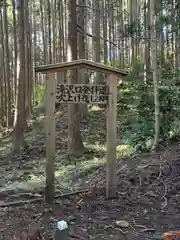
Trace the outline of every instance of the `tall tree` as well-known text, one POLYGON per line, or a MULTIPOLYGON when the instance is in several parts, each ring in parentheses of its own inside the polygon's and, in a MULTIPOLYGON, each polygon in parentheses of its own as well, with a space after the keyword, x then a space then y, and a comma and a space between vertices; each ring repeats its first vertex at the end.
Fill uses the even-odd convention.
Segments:
POLYGON ((6 105, 7 113, 7 126, 10 127, 11 125, 12 120, 11 117, 11 92, 10 71, 10 67, 9 62, 10 64, 9 51, 9 40, 8 27, 7 10, 7 1, 5 0, 3 0, 3 10, 4 8, 3 15, 3 19, 4 37, 4 53, 5 57, 4 61, 5 73, 6 89, 7 97, 7 107, 6 105))
MULTIPOLYGON (((95 0, 94 2, 93 0, 94 11, 95 9, 93 16, 93 23, 92 28, 93 36, 92 41, 93 45, 92 56, 93 61, 98 62, 100 62, 100 55, 101 57, 100 50, 100 2, 99 0, 95 0)), ((96 73, 96 77, 95 80, 97 83, 101 81, 101 75, 100 73, 96 73)))
POLYGON ((52 14, 51 8, 51 4, 50 0, 47 0, 47 8, 48 18, 47 16, 48 22, 48 44, 49 52, 48 50, 49 55, 49 59, 48 60, 50 64, 52 61, 52 34, 51 19, 52 21, 51 16, 51 12, 52 14))
POLYGON ((13 86, 14 90, 13 97, 13 101, 15 101, 16 92, 17 82, 17 57, 18 53, 17 46, 17 32, 16 15, 16 1, 14 0, 12 0, 12 6, 13 22, 13 40, 14 46, 13 51, 14 49, 13 54, 14 52, 13 57, 13 86))
POLYGON ((107 40, 107 7, 106 0, 103 0, 102 5, 103 3, 103 32, 104 44, 103 42, 104 46, 104 64, 107 64, 108 60, 108 48, 106 38, 107 40))
POLYGON ((33 81, 32 74, 33 70, 32 69, 32 52, 31 31, 31 22, 29 16, 29 8, 28 1, 24 1, 24 8, 25 21, 24 25, 25 27, 25 70, 26 88, 26 113, 28 117, 28 113, 31 113, 32 109, 32 79, 33 81))
POLYGON ((18 42, 19 62, 19 70, 17 86, 16 106, 15 107, 14 128, 14 151, 19 152, 24 143, 24 132, 26 124, 26 117, 25 106, 26 100, 25 96, 26 92, 25 67, 25 22, 24 10, 25 6, 25 0, 18 0, 17 3, 17 12, 18 32, 18 42))
POLYGON ((150 2, 151 26, 151 56, 153 57, 151 57, 153 76, 154 94, 155 115, 155 133, 154 140, 152 148, 153 149, 155 150, 158 146, 159 142, 160 128, 160 111, 159 92, 159 86, 157 72, 157 45, 156 30, 155 25, 156 27, 156 18, 154 8, 154 4, 155 4, 154 0, 149 0, 150 2))
MULTIPOLYGON (((85 59, 85 33, 84 35, 85 29, 85 19, 86 21, 84 6, 86 6, 86 0, 78 0, 78 6, 77 23, 79 28, 82 31, 78 32, 78 47, 79 59, 85 59)), ((78 69, 78 83, 83 84, 85 84, 85 69, 81 68, 82 69, 78 69)), ((80 114, 83 116, 87 115, 88 110, 87 105, 88 104, 80 104, 79 107, 80 114)))
MULTIPOLYGON (((79 113, 78 106, 77 104, 69 104, 68 107, 68 149, 70 153, 75 153, 82 152, 84 149, 82 138, 80 132, 80 117, 79 113)), ((69 48, 71 52, 71 56, 72 60, 77 60, 77 29, 76 8, 76 1, 72 0, 69 0, 69 6, 68 4, 69 10, 69 22, 68 26, 69 34, 69 48)), ((73 84, 77 84, 77 70, 72 70, 70 74, 70 83, 73 84)))
POLYGON ((0 115, 1 119, 0 120, 1 126, 5 126, 4 125, 6 122, 6 115, 5 111, 6 107, 6 92, 5 75, 5 68, 3 67, 4 57, 4 53, 3 34, 4 36, 3 28, 2 11, 0 7, 0 47, 1 45, 0 52, 0 84, 0 115))

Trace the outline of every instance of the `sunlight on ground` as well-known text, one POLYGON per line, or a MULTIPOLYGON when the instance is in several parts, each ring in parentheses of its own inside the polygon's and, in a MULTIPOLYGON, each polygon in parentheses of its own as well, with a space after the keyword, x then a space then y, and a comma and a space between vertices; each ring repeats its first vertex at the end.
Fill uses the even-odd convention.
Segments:
POLYGON ((119 92, 131 92, 131 89, 127 88, 125 89, 120 89, 119 92))
POLYGON ((3 138, 1 139, 2 143, 6 144, 10 144, 11 142, 11 137, 5 137, 7 138, 3 138))
POLYGON ((6 151, 7 150, 7 146, 0 146, 0 151, 6 151))
POLYGON ((5 156, 9 154, 12 150, 13 146, 12 147, 12 142, 11 138, 4 138, 6 139, 2 139, 2 141, 0 145, 0 156, 5 156))
MULTIPOLYGON (((129 156, 130 155, 134 153, 135 151, 135 150, 132 146, 128 145, 119 145, 116 147, 117 153, 117 157, 129 156)), ((103 154, 106 154, 107 148, 105 145, 101 145, 98 143, 97 143, 93 145, 87 144, 86 147, 89 148, 95 149, 97 151, 101 151, 105 153, 103 154)))
POLYGON ((98 158, 94 157, 94 158, 88 161, 85 161, 79 164, 78 167, 78 168, 82 170, 86 170, 91 168, 97 166, 103 165, 106 161, 106 158, 105 157, 101 158, 98 158))
MULTIPOLYGON (((55 170, 56 183, 58 187, 62 187, 69 188, 73 187, 78 186, 78 182, 83 180, 84 176, 86 178, 94 172, 94 168, 104 165, 106 162, 106 148, 104 145, 100 145, 89 145, 88 148, 94 152, 87 154, 86 153, 78 157, 74 157, 67 154, 60 154, 62 155, 57 154, 55 164, 56 162, 56 172, 55 170)), ((0 191, 11 190, 25 190, 27 191, 44 188, 45 180, 44 174, 40 174, 40 168, 36 168, 35 172, 31 171, 29 173, 26 181, 19 181, 21 182, 16 181, 12 183, 6 184, 0 190, 0 191)), ((128 145, 118 145, 117 148, 117 158, 127 156, 133 153, 134 149, 128 145)), ((43 160, 41 168, 46 167, 43 160)))
POLYGON ((14 182, 11 184, 7 184, 2 188, 0 188, 0 192, 6 191, 9 190, 9 191, 12 190, 24 190, 28 191, 37 189, 44 188, 45 184, 45 179, 41 178, 35 177, 36 178, 31 180, 19 182, 14 182))
POLYGON ((58 177, 59 177, 66 173, 67 170, 64 166, 60 168, 55 172, 55 176, 58 177))
POLYGON ((58 170, 56 170, 55 175, 57 177, 62 177, 66 175, 67 174, 69 173, 67 172, 71 172, 75 170, 76 168, 76 166, 71 164, 70 164, 66 166, 63 166, 65 165, 60 166, 58 170))
POLYGON ((102 110, 104 110, 99 107, 95 105, 93 105, 89 110, 89 112, 93 112, 102 110))
POLYGON ((44 115, 41 115, 38 117, 38 121, 40 121, 44 120, 44 115))
POLYGON ((128 156, 134 153, 135 151, 135 150, 132 146, 128 145, 118 145, 116 149, 117 149, 117 156, 120 157, 128 156))
MULTIPOLYGON (((86 181, 94 172, 99 166, 104 166, 106 162, 107 149, 106 140, 106 129, 105 124, 100 126, 97 131, 97 124, 98 120, 96 114, 97 111, 105 111, 97 106, 92 106, 89 108, 89 112, 94 112, 95 114, 89 114, 95 117, 93 119, 87 120, 83 126, 84 132, 88 126, 85 125, 90 124, 90 126, 87 131, 89 136, 86 140, 85 146, 89 151, 79 156, 73 156, 68 154, 66 150, 61 148, 57 150, 56 155, 55 167, 56 169, 55 173, 56 179, 56 186, 60 188, 63 187, 68 188, 77 186, 82 181, 86 181)), ((0 192, 4 189, 9 190, 29 190, 40 189, 44 187, 45 181, 44 173, 45 165, 45 157, 43 154, 43 160, 38 154, 42 151, 37 151, 38 153, 32 151, 32 157, 27 154, 27 158, 33 158, 27 160, 25 157, 25 162, 22 162, 22 168, 17 170, 18 173, 22 172, 18 178, 14 179, 8 176, 5 182, 8 184, 3 184, 3 188, 0 188, 0 192)), ((25 135, 25 139, 28 144, 32 150, 40 149, 44 149, 45 132, 44 127, 44 114, 40 114, 34 118, 30 126, 30 130, 25 135)), ((131 155, 135 150, 129 145, 117 145, 117 159, 127 156, 131 155)), ((8 138, 2 139, 0 147, 0 155, 4 154, 3 159, 12 149, 12 137, 8 138)), ((56 131, 56 135, 61 135, 60 145, 63 141, 65 128, 56 131)), ((57 111, 56 117, 60 119, 65 113, 62 111, 57 111)), ((104 117, 102 120, 105 121, 104 117)), ((123 169, 123 163, 122 166, 123 169)))
POLYGON ((66 178, 69 174, 69 178, 70 178, 72 173, 83 172, 87 170, 89 170, 93 167, 99 166, 104 164, 106 161, 106 159, 105 158, 97 159, 99 158, 96 158, 89 160, 81 162, 81 163, 74 165, 63 166, 58 169, 55 173, 55 176, 58 177, 62 178, 62 181, 66 174, 66 178))
POLYGON ((101 151, 105 152, 106 150, 105 146, 101 144, 100 144, 97 142, 96 142, 93 144, 88 144, 87 142, 83 142, 85 143, 85 147, 89 149, 95 149, 97 151, 101 151))
MULTIPOLYGON (((86 176, 91 175, 94 170, 94 168, 104 165, 106 162, 106 147, 103 145, 88 145, 88 148, 92 150, 97 150, 91 154, 89 159, 89 155, 85 154, 82 154, 84 155, 78 157, 78 162, 77 159, 72 157, 71 161, 72 163, 66 166, 64 166, 62 162, 65 160, 66 161, 67 156, 65 157, 61 156, 61 159, 59 159, 59 165, 61 165, 55 173, 55 175, 59 182, 63 185, 69 186, 74 184, 75 182, 73 181, 74 177, 76 180, 80 178, 81 178, 81 174, 86 176), (100 152, 102 154, 97 154, 100 152)), ((131 146, 127 145, 121 145, 117 146, 117 158, 131 155, 134 151, 134 150, 131 146)), ((127 166, 122 165, 122 169, 123 168, 127 166)))
POLYGON ((64 112, 63 111, 59 111, 56 113, 56 117, 57 115, 58 117, 64 115, 64 112))

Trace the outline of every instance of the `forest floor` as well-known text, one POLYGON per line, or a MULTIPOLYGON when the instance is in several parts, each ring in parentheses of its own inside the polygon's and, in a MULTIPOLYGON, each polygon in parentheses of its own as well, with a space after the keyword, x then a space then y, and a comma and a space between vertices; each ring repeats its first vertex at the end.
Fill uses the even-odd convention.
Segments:
MULTIPOLYGON (((82 134, 88 151, 84 154, 80 156, 71 156, 66 153, 67 145, 67 113, 62 111, 57 113, 57 125, 56 138, 57 142, 56 161, 56 192, 60 196, 56 198, 56 203, 52 205, 47 205, 43 200, 45 151, 45 142, 43 121, 43 117, 40 115, 31 120, 29 129, 26 135, 26 139, 27 147, 22 151, 20 156, 12 155, 11 152, 12 147, 11 142, 11 138, 0 138, 0 239, 20 239, 21 232, 28 233, 33 233, 34 229, 38 227, 42 234, 44 239, 52 239, 53 227, 53 219, 64 220, 68 221, 70 232, 70 239, 78 239, 82 240, 89 239, 94 240, 109 239, 161 239, 162 233, 174 230, 180 230, 180 223, 179 219, 180 209, 180 143, 174 143, 156 153, 149 153, 138 155, 135 153, 133 148, 127 145, 121 145, 121 136, 119 136, 117 151, 118 151, 117 171, 118 189, 118 199, 110 200, 105 200, 105 194, 106 126, 105 111, 94 108, 89 113, 88 117, 82 121, 82 134), (124 229, 118 225, 121 220, 125 221, 129 223, 129 227, 124 229), (73 195, 65 195, 82 189, 87 191, 73 195), (15 206, 12 203, 16 202, 15 206)), ((35 236, 34 238, 22 238, 22 240, 36 240, 35 236)))

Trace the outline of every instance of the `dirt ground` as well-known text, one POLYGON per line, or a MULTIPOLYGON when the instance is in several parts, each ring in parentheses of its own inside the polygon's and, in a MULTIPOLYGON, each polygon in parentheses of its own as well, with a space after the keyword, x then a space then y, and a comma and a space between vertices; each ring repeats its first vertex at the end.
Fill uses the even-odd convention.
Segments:
POLYGON ((21 202, 16 206, 4 206, 0 208, 0 239, 20 239, 21 231, 33 233, 33 229, 38 227, 42 234, 44 239, 52 239, 53 230, 53 219, 67 220, 70 231, 70 239, 114 239, 161 239, 162 233, 174 230, 180 230, 180 224, 179 218, 180 210, 180 178, 179 174, 180 170, 180 145, 177 143, 154 154, 145 154, 134 157, 123 158, 119 161, 117 166, 118 184, 118 198, 113 200, 105 200, 105 166, 98 167, 94 170, 92 175, 83 177, 85 183, 88 177, 88 186, 91 190, 88 192, 62 198, 57 198, 55 204, 50 206, 44 203, 40 193, 36 192, 20 193, 8 192, 0 193, 1 204, 5 204, 11 201, 29 200, 41 198, 42 202, 26 203, 21 202), (120 220, 125 220, 131 225, 126 229, 120 228, 116 222, 120 220), (128 168, 124 167, 128 164, 128 168))
POLYGON ((67 115, 63 114, 58 116, 57 127, 57 155, 62 157, 56 160, 56 171, 62 175, 56 182, 58 197, 53 205, 47 205, 44 201, 43 187, 31 190, 10 190, 6 189, 2 190, 2 186, 6 183, 18 182, 36 175, 40 177, 44 176, 44 158, 41 163, 41 157, 45 157, 45 150, 44 135, 40 134, 41 125, 32 126, 32 135, 25 138, 28 143, 28 147, 22 152, 20 157, 14 156, 7 157, 8 140, 0 143, 0 186, 0 239, 9 240, 36 240, 35 236, 27 238, 26 233, 35 234, 37 227, 41 233, 43 239, 52 239, 53 231, 53 223, 57 220, 67 220, 69 227, 69 239, 92 240, 110 239, 117 240, 161 239, 162 233, 180 229, 180 157, 180 143, 178 142, 172 144, 156 153, 150 153, 138 155, 132 155, 128 157, 119 157, 117 164, 118 198, 113 200, 107 200, 105 197, 105 151, 99 147, 106 138, 106 124, 104 112, 96 112, 87 120, 88 126, 84 126, 82 135, 87 133, 89 138, 88 141, 98 146, 98 150, 90 152, 80 158, 72 159, 68 156, 63 154, 63 149, 66 149, 67 139, 63 136, 67 135, 67 115), (128 222, 130 227, 122 229, 117 222, 122 220, 128 222), (88 190, 87 192, 66 196, 62 195, 66 193, 72 193, 80 189, 88 190), (75 188, 61 188, 64 178, 69 186, 73 186, 77 183, 75 188), (69 178, 65 178, 67 171, 74 175, 69 178), (82 172, 76 171, 82 167, 82 172), (8 203, 16 201, 15 205, 8 203), (89 163, 90 168, 85 170, 89 163), (96 165, 90 165, 93 161, 96 165), (101 125, 96 124, 101 121, 101 125), (73 165, 73 171, 70 171, 73 165))

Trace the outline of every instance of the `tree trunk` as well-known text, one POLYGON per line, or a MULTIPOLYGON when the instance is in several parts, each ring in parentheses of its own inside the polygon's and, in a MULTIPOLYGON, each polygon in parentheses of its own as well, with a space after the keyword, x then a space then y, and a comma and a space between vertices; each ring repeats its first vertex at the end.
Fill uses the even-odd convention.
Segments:
POLYGON ((160 111, 159 92, 159 86, 157 74, 157 42, 156 35, 155 22, 156 24, 154 9, 154 0, 150 0, 150 4, 151 22, 151 43, 152 61, 153 80, 154 90, 154 96, 155 114, 155 131, 154 140, 152 148, 154 150, 158 149, 157 148, 159 143, 160 127, 160 111))
MULTIPOLYGON (((92 40, 93 46, 93 58, 92 56, 93 61, 98 62, 100 62, 100 5, 99 0, 95 0, 94 2, 95 14, 93 21, 92 31, 94 36, 92 40)), ((100 83, 101 81, 101 74, 96 72, 95 77, 96 75, 95 80, 96 83, 100 83)))
POLYGON ((50 0, 47 0, 47 6, 48 22, 48 49, 49 57, 48 62, 49 64, 52 63, 52 41, 51 37, 52 39, 52 35, 51 20, 51 5, 50 0))
POLYGON ((16 105, 15 109, 14 128, 14 140, 13 142, 14 146, 14 150, 19 153, 21 148, 22 145, 23 147, 24 141, 24 129, 26 124, 25 101, 26 100, 25 95, 26 90, 25 71, 25 36, 24 32, 25 28, 24 21, 25 23, 24 14, 24 0, 20 0, 17 2, 17 6, 18 26, 18 37, 19 57, 19 65, 20 63, 19 70, 18 83, 17 90, 16 105))
MULTIPOLYGON (((41 25, 42 37, 43 45, 43 49, 44 57, 43 55, 44 61, 43 61, 45 65, 48 61, 47 58, 48 60, 47 53, 47 46, 46 42, 47 42, 45 38, 46 38, 44 28, 45 30, 45 21, 43 11, 43 2, 44 1, 40 0, 40 9, 41 25)), ((34 19, 35 21, 35 16, 34 19)))
MULTIPOLYGON (((84 7, 81 7, 86 5, 86 0, 78 0, 78 4, 79 6, 78 10, 77 23, 80 27, 83 32, 85 32, 85 14, 84 7)), ((82 33, 78 33, 78 45, 79 59, 85 59, 85 35, 82 33)), ((81 68, 79 69, 78 70, 78 83, 83 84, 85 84, 85 69, 81 68)), ((87 104, 79 104, 79 112, 82 117, 86 116, 88 112, 87 104)))
POLYGON ((25 20, 25 24, 24 22, 25 28, 25 64, 26 64, 25 68, 25 72, 26 78, 25 76, 26 82, 26 115, 27 113, 26 119, 32 110, 32 79, 32 66, 31 61, 32 57, 31 52, 32 49, 31 48, 32 45, 31 38, 30 22, 29 15, 29 9, 28 0, 24 0, 24 4, 25 10, 24 8, 25 20))
MULTIPOLYGON (((69 152, 73 154, 78 153, 84 151, 84 148, 82 138, 80 132, 80 120, 78 108, 78 104, 69 104, 68 107, 68 148, 69 152)), ((76 25, 77 27, 76 12, 76 1, 72 0, 69 0, 69 27, 68 25, 69 33, 69 47, 71 52, 71 56, 72 60, 77 60, 77 30, 76 25)), ((77 84, 77 70, 72 70, 70 74, 70 83, 73 84, 77 84)))
MULTIPOLYGON (((61 62, 63 61, 64 51, 64 29, 65 25, 64 27, 63 14, 63 7, 61 2, 58 2, 57 11, 58 9, 58 14, 57 14, 59 19, 58 24, 59 25, 58 28, 59 29, 58 32, 57 48, 56 53, 57 51, 57 62, 61 62)), ((65 81, 65 72, 58 72, 57 75, 57 83, 64 83, 65 81)))
POLYGON ((13 98, 15 102, 16 91, 17 83, 17 55, 18 57, 17 48, 17 31, 16 16, 16 4, 15 0, 12 0, 12 4, 13 10, 12 15, 13 13, 13 23, 14 27, 13 25, 14 42, 13 41, 14 45, 14 54, 13 58, 14 56, 13 63, 13 72, 14 70, 13 77, 13 87, 14 93, 13 98))
POLYGON ((119 19, 120 35, 123 35, 121 37, 119 46, 120 46, 118 57, 120 61, 120 65, 123 69, 124 65, 124 54, 125 56, 124 47, 124 38, 123 34, 121 34, 121 32, 124 32, 124 0, 121 0, 119 6, 119 19))
POLYGON ((3 15, 3 19, 4 37, 4 53, 5 57, 4 62, 5 72, 6 90, 7 96, 7 104, 6 108, 7 112, 7 127, 10 127, 12 123, 11 114, 11 85, 10 72, 10 68, 9 64, 10 60, 9 55, 9 42, 8 27, 7 10, 7 1, 5 0, 3 0, 3 10, 4 8, 3 15))
POLYGON ((4 53, 3 34, 4 36, 3 27, 2 13, 0 8, 0 44, 1 46, 0 51, 1 49, 0 54, 1 67, 0 70, 0 102, 0 112, 1 122, 1 126, 4 126, 6 119, 6 111, 5 113, 6 107, 6 94, 5 75, 5 68, 3 66, 4 58, 5 58, 4 53))
POLYGON ((104 46, 104 64, 107 64, 108 62, 108 48, 106 38, 107 40, 107 9, 106 0, 103 0, 103 30, 104 46))

